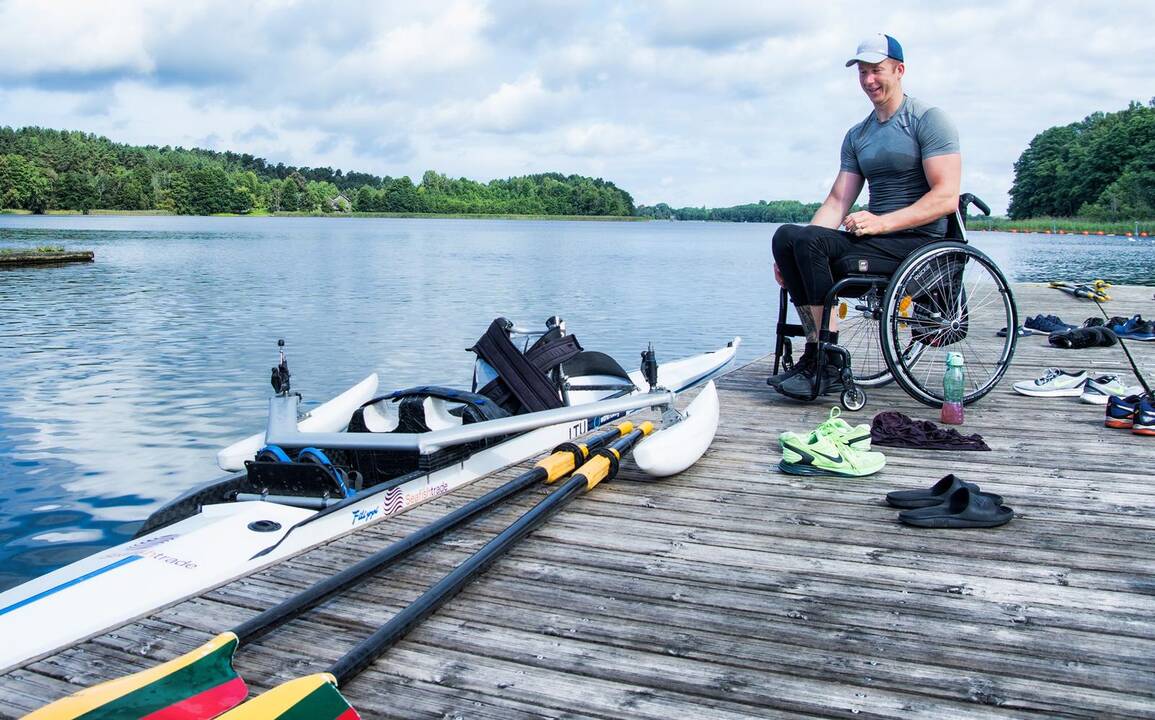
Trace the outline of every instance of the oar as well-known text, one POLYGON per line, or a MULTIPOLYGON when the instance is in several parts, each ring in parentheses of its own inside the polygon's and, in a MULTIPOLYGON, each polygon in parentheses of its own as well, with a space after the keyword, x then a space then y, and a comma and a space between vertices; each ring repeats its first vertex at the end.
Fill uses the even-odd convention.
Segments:
POLYGON ((220 720, 350 720, 361 717, 337 689, 368 666, 481 573, 519 541, 584 490, 590 490, 603 480, 616 475, 620 459, 641 439, 652 432, 653 424, 647 421, 606 448, 599 451, 556 490, 541 501, 464 562, 335 663, 328 671, 298 678, 282 684, 221 716, 220 720))
POLYGON ((633 431, 634 423, 626 421, 601 431, 580 443, 565 443, 522 475, 323 581, 267 610, 230 631, 219 634, 203 646, 159 666, 88 688, 56 701, 28 715, 24 720, 135 720, 146 717, 152 720, 188 720, 214 717, 244 701, 249 691, 231 663, 237 647, 296 617, 317 604, 367 579, 370 575, 538 481, 552 482, 567 475, 605 445, 633 431))
POLYGON ((1050 287, 1066 292, 1076 297, 1080 297, 1094 300, 1097 302, 1105 302, 1110 300, 1110 296, 1104 291, 1112 285, 1102 280, 1095 280, 1090 284, 1072 283, 1065 281, 1051 281, 1049 284, 1050 287))

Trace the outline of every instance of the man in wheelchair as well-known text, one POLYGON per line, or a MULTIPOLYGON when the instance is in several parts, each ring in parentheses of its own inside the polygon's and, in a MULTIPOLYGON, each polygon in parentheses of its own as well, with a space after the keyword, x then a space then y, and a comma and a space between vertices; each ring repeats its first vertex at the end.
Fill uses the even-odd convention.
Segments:
MULTIPOLYGON (((789 398, 812 399, 816 380, 819 393, 842 391, 838 353, 830 354, 825 367, 818 367, 815 359, 824 302, 842 268, 853 267, 858 273, 885 273, 919 247, 943 239, 947 229, 947 216, 954 214, 960 198, 961 157, 957 130, 943 111, 904 94, 902 84, 905 68, 901 45, 891 36, 880 34, 864 39, 846 66, 857 65, 859 83, 875 109, 846 133, 842 146, 840 170, 829 193, 808 226, 782 225, 773 236, 774 274, 778 283, 788 291, 806 334, 806 349, 792 368, 768 378, 767 383, 789 398), (866 183, 870 183, 868 210, 849 212, 866 183)), ((830 314, 830 343, 838 344, 837 317, 830 314)))

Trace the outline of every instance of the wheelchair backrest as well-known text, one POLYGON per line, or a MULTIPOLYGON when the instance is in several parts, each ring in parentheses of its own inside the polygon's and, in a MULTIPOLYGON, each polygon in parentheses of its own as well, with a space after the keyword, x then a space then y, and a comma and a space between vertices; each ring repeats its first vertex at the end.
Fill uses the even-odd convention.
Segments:
POLYGON ((970 193, 964 193, 959 196, 957 208, 953 213, 947 216, 947 226, 944 239, 955 240, 966 243, 966 225, 965 220, 969 206, 973 204, 986 215, 990 216, 990 209, 984 201, 970 193))
POLYGON ((967 243, 965 228, 965 221, 957 208, 954 212, 947 216, 947 225, 944 237, 944 240, 954 240, 967 243))

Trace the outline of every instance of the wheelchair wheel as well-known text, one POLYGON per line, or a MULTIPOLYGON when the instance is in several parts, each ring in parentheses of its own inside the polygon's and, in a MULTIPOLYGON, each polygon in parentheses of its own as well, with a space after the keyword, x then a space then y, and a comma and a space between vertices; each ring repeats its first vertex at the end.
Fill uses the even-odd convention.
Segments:
POLYGON ((1002 327, 1017 328, 1017 311, 1009 284, 992 260, 980 251, 959 242, 948 241, 929 245, 915 252, 900 265, 892 279, 883 301, 880 327, 883 353, 888 367, 899 385, 914 398, 931 407, 940 406, 943 400, 942 380, 947 352, 954 351, 963 354, 967 387, 963 402, 969 404, 985 396, 1001 379, 1009 366, 1018 337, 1013 332, 998 338, 997 331, 1002 327))
POLYGON ((891 382, 892 377, 882 352, 879 330, 883 295, 878 288, 872 287, 860 297, 837 297, 837 305, 831 311, 838 318, 839 344, 851 354, 855 383, 864 387, 879 387, 891 382))

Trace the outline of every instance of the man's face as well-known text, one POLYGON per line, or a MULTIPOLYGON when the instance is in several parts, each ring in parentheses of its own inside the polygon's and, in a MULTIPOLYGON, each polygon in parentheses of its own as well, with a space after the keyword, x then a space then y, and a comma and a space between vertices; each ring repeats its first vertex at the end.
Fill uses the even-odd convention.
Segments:
POLYGON ((902 95, 901 80, 904 70, 904 64, 888 58, 877 64, 871 64, 863 62, 858 62, 858 69, 860 85, 868 97, 875 106, 885 105, 897 95, 902 95))

